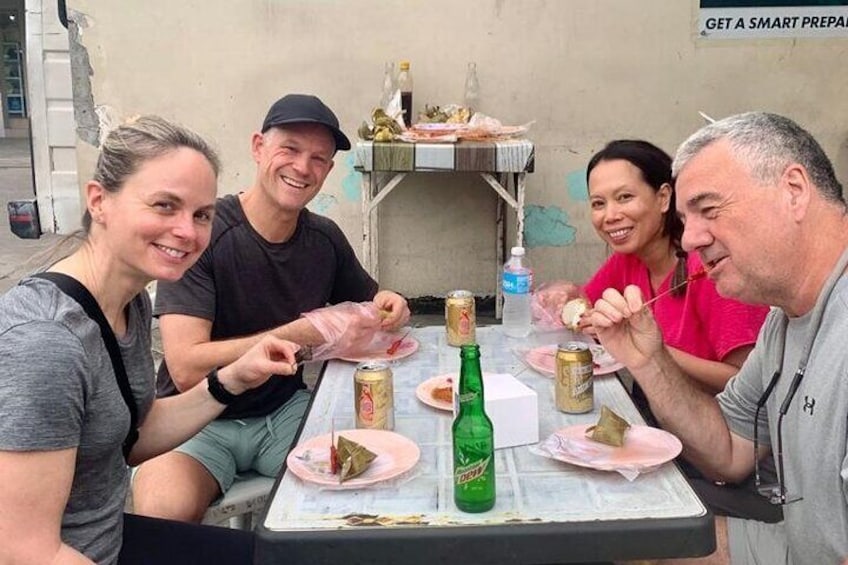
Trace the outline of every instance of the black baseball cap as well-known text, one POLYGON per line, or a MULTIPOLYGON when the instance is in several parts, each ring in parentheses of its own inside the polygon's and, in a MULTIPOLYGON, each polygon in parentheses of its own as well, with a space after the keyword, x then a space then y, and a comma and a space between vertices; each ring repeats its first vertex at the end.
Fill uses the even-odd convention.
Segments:
POLYGON ((316 123, 326 126, 332 134, 335 141, 336 150, 348 150, 352 147, 349 140, 339 127, 339 122, 335 114, 317 96, 302 94, 288 94, 275 102, 270 108, 265 118, 261 129, 262 133, 273 127, 297 123, 316 123))

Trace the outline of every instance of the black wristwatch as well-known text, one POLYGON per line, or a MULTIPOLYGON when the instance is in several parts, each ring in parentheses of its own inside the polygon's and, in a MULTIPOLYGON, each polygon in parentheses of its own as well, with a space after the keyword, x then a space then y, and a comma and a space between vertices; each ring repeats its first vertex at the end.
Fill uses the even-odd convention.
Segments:
POLYGON ((224 405, 230 405, 238 399, 238 396, 233 394, 226 390, 218 378, 217 369, 215 369, 207 375, 208 390, 211 396, 218 402, 224 405))

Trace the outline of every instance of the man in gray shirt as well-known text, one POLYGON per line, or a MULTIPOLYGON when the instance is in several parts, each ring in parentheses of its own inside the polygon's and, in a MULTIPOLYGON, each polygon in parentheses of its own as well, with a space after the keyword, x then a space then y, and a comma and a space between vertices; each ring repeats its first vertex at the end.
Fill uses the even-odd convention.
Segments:
POLYGON ((842 190, 829 160, 811 135, 787 118, 767 113, 748 113, 723 119, 696 132, 679 148, 674 163, 678 210, 685 224, 683 248, 698 253, 721 295, 773 306, 751 355, 723 392, 714 398, 690 386, 664 347, 659 331, 637 288, 628 286, 622 294, 608 288, 590 318, 608 352, 627 365, 644 390, 661 425, 683 439, 684 456, 712 480, 736 481, 750 474, 758 460, 774 451, 779 477, 778 484, 762 485, 761 491, 774 503, 784 505, 784 523, 770 524, 732 519, 717 520, 717 562, 728 557, 735 563, 837 564, 848 558, 848 459, 845 454, 848 437, 848 355, 844 336, 848 335, 848 214, 842 190))

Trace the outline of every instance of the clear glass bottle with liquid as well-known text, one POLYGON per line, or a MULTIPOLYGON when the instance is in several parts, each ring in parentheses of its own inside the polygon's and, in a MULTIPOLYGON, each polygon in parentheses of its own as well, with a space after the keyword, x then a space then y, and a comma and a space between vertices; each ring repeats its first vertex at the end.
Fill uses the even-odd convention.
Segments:
POLYGON ((382 91, 380 102, 380 106, 382 109, 386 109, 397 89, 397 79, 395 71, 395 64, 392 60, 385 63, 382 91))
POLYGON ((476 62, 469 62, 467 69, 465 83, 463 105, 468 108, 473 115, 473 113, 479 111, 480 97, 480 87, 477 73, 476 62))
POLYGON ((410 127, 412 123, 413 93, 413 79, 409 61, 400 61, 400 70, 397 83, 401 94, 401 105, 403 112, 403 119, 406 127, 410 127))

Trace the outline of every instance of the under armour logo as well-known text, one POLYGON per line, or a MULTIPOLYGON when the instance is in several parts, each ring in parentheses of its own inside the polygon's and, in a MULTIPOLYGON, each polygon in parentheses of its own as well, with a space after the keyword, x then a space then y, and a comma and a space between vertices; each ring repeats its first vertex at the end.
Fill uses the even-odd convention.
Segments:
POLYGON ((805 396, 804 399, 803 411, 806 412, 813 416, 814 408, 816 402, 815 398, 811 398, 810 396, 805 396))

